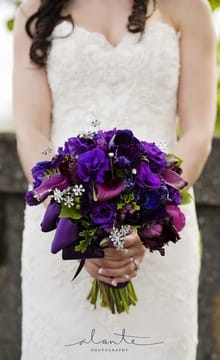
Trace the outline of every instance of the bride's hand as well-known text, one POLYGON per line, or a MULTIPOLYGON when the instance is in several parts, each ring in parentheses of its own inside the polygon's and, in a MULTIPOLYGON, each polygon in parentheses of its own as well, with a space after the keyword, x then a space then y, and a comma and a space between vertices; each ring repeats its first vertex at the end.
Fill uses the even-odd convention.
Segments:
POLYGON ((134 230, 131 234, 127 235, 124 239, 124 250, 119 251, 114 248, 107 248, 104 250, 105 254, 105 258, 95 259, 87 259, 85 262, 85 268, 90 275, 95 278, 106 283, 111 284, 116 286, 118 282, 119 283, 127 281, 131 279, 137 275, 137 263, 139 263, 143 260, 145 253, 146 249, 142 243, 137 233, 134 230), (137 262, 135 265, 135 260, 137 262))

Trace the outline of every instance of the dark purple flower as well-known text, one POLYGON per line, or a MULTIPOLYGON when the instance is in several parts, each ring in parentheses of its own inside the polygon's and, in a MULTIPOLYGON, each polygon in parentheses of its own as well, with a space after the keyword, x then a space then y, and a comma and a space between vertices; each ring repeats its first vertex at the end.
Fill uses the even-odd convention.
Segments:
MULTIPOLYGON (((130 130, 127 129, 123 130, 117 130, 115 134, 110 143, 111 146, 130 145, 133 142, 134 138, 133 132, 130 130)), ((137 139, 136 140, 139 142, 137 139)))
POLYGON ((77 226, 71 219, 67 218, 61 218, 58 223, 54 238, 51 247, 51 252, 55 254, 56 253, 65 247, 69 245, 73 246, 76 245, 78 237, 78 230, 77 226))
POLYGON ((73 156, 74 157, 77 155, 79 155, 92 149, 96 146, 95 145, 94 141, 90 138, 82 137, 78 136, 76 137, 72 137, 67 140, 64 145, 64 150, 63 150, 65 154, 69 155, 69 154, 73 156))
POLYGON ((61 155, 57 155, 53 157, 51 161, 42 161, 37 163, 32 169, 32 174, 34 181, 34 188, 37 187, 39 187, 42 182, 45 178, 48 173, 51 173, 56 172, 60 163, 63 161, 64 157, 61 155))
POLYGON ((93 223, 102 227, 103 228, 112 228, 115 219, 116 213, 116 209, 114 205, 113 204, 101 202, 102 203, 95 203, 92 209, 91 214, 91 218, 93 223))
POLYGON ((99 148, 100 148, 105 152, 107 153, 108 149, 108 144, 110 140, 114 135, 116 133, 116 129, 115 129, 108 131, 104 131, 100 130, 94 135, 93 139, 99 148))
POLYGON ((104 151, 99 148, 94 149, 86 152, 82 154, 78 157, 78 174, 81 180, 86 183, 93 181, 94 182, 103 183, 104 181, 104 176, 105 172, 110 170, 109 158, 108 158, 104 152, 104 151))
POLYGON ((159 173, 163 171, 167 165, 166 154, 159 149, 159 147, 157 147, 155 143, 149 143, 144 141, 140 143, 142 144, 143 151, 149 161, 149 165, 151 170, 156 173, 159 173))
POLYGON ((67 178, 70 183, 75 185, 80 183, 80 180, 77 173, 77 164, 75 160, 73 160, 69 159, 62 162, 59 166, 59 170, 61 174, 67 178))
POLYGON ((153 223, 149 225, 144 228, 145 234, 145 236, 149 238, 158 237, 161 235, 163 228, 161 224, 153 223))
POLYGON ((109 143, 109 152, 111 152, 115 154, 114 161, 114 165, 118 167, 119 168, 132 168, 130 169, 137 167, 140 162, 141 156, 141 145, 139 140, 133 135, 132 131, 125 129, 127 130, 118 130, 112 138, 109 143))
POLYGON ((120 220, 123 221, 127 218, 133 215, 135 212, 136 211, 132 205, 133 204, 126 204, 120 211, 120 220))
POLYGON ((67 178, 61 175, 62 174, 54 173, 56 174, 52 174, 47 180, 47 178, 43 180, 40 186, 34 189, 34 194, 39 202, 41 202, 46 199, 47 196, 56 188, 60 190, 63 190, 67 188, 69 184, 67 178))
POLYGON ((96 184, 97 195, 98 201, 102 202, 103 201, 107 201, 120 195, 125 187, 124 180, 118 179, 114 180, 113 180, 107 184, 96 184))
POLYGON ((181 231, 184 228, 185 224, 185 215, 180 211, 179 207, 178 207, 174 205, 166 205, 166 211, 171 220, 172 224, 174 225, 177 230, 177 231, 181 231))
POLYGON ((180 191, 174 188, 170 187, 168 187, 169 193, 169 197, 174 205, 179 205, 181 203, 182 197, 180 191))
POLYGON ((145 188, 156 189, 160 186, 161 182, 160 178, 155 174, 152 172, 150 168, 148 163, 144 161, 141 161, 140 165, 138 167, 137 171, 136 182, 141 188, 145 188))
POLYGON ((36 198, 33 190, 29 191, 27 191, 25 195, 25 201, 26 201, 28 205, 33 206, 38 205, 39 203, 39 202, 36 198))
POLYGON ((49 205, 48 205, 44 215, 43 219, 41 223, 41 230, 44 232, 48 232, 53 230, 56 229, 57 225, 58 218, 61 210, 61 206, 57 203, 53 201, 51 201, 49 205))

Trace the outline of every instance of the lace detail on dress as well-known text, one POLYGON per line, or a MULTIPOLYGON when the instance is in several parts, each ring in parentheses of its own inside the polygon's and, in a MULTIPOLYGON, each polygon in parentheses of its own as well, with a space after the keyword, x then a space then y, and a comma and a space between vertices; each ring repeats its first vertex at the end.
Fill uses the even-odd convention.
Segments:
POLYGON ((64 21, 55 27, 52 35, 53 43, 48 59, 47 67, 48 77, 52 92, 53 100, 53 139, 56 145, 61 144, 67 133, 74 135, 87 130, 91 122, 91 116, 95 116, 102 129, 108 128, 110 123, 118 127, 124 127, 132 128, 136 131, 136 135, 146 139, 158 141, 166 141, 170 147, 175 141, 176 103, 176 93, 178 85, 179 71, 179 34, 170 26, 164 23, 159 23, 149 26, 139 42, 139 34, 128 33, 122 40, 117 47, 111 47, 102 34, 87 31, 83 28, 76 26, 71 33, 72 26, 68 21, 64 21), (162 126, 162 137, 158 135, 158 126, 162 126))

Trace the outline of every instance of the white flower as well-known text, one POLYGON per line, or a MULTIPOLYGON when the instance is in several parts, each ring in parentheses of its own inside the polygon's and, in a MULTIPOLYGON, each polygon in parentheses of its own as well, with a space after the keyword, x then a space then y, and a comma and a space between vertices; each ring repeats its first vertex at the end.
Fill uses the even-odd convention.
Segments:
POLYGON ((59 203, 63 200, 64 191, 58 190, 60 189, 55 188, 53 192, 53 196, 55 201, 59 203))
POLYGON ((72 195, 68 194, 66 196, 65 194, 64 201, 64 205, 68 207, 69 208, 73 207, 74 205, 74 199, 72 195))
POLYGON ((85 189, 82 184, 78 185, 75 185, 72 190, 75 196, 82 196, 85 191, 85 189))

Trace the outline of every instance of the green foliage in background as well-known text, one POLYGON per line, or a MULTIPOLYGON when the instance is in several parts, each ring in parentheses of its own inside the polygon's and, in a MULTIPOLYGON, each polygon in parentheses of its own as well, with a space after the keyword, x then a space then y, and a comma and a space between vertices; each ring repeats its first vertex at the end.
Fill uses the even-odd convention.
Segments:
POLYGON ((214 10, 219 7, 220 7, 220 0, 209 0, 209 2, 211 5, 213 10, 214 10))
POLYGON ((216 128, 215 132, 217 136, 220 136, 220 43, 219 41, 218 48, 218 64, 219 74, 218 85, 217 102, 217 115, 216 124, 216 128))

